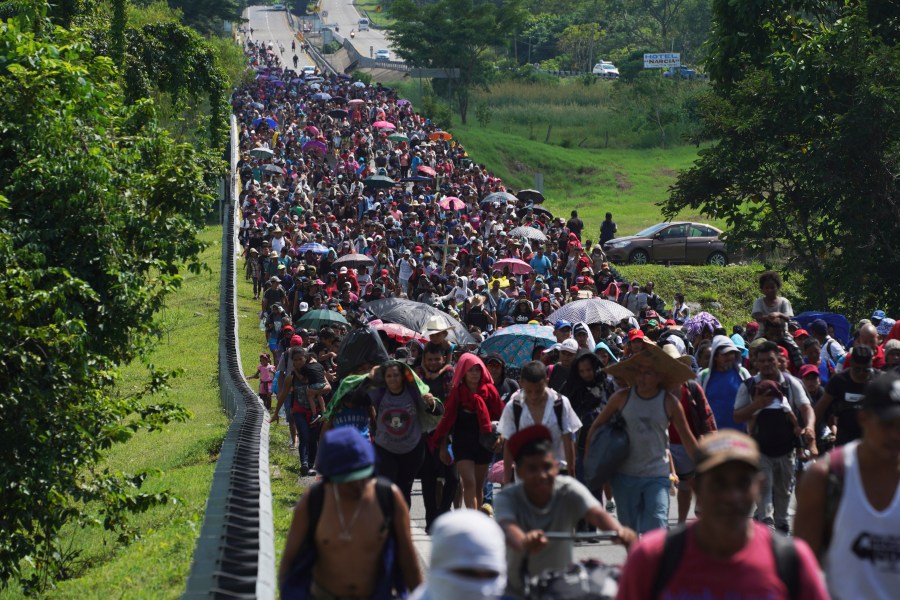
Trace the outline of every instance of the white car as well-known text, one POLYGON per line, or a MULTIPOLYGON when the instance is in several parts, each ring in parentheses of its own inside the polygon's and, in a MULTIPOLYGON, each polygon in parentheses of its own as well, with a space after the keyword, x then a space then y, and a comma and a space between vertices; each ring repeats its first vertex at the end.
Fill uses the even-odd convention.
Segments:
POLYGON ((301 68, 301 72, 302 72, 304 76, 310 76, 315 74, 315 68, 314 66, 306 65, 301 68))
POLYGON ((601 78, 610 79, 617 79, 619 76, 619 71, 612 62, 604 61, 599 61, 593 68, 591 73, 601 78))
POLYGON ((285 5, 280 3, 278 4, 274 4, 272 7, 273 10, 283 10, 285 9, 285 5))
POLYGON ((390 60, 390 52, 386 49, 380 49, 375 52, 375 59, 380 60, 390 60))

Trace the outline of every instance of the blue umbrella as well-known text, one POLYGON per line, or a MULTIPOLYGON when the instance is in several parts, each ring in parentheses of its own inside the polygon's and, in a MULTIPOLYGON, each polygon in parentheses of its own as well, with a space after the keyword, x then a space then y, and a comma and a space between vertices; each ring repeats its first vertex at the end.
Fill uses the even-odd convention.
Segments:
POLYGON ((330 251, 328 247, 318 243, 307 243, 302 245, 297 249, 298 253, 304 253, 309 251, 318 254, 326 254, 330 251))
POLYGON ((275 120, 269 117, 263 118, 258 118, 253 121, 253 126, 258 126, 261 122, 265 121, 268 126, 273 129, 277 128, 278 124, 275 120))
POLYGON ((332 96, 329 94, 324 92, 320 92, 315 94, 310 97, 314 100, 321 101, 327 101, 332 99, 332 96))
POLYGON ((807 311, 794 316, 803 328, 808 328, 814 320, 821 319, 834 328, 834 338, 846 346, 850 341, 851 325, 845 316, 840 314, 823 312, 815 312, 807 311))
POLYGON ((498 353, 504 360, 509 368, 520 368, 532 360, 534 350, 538 347, 545 348, 554 345, 556 341, 552 327, 532 324, 522 324, 502 328, 481 343, 480 354, 498 353))

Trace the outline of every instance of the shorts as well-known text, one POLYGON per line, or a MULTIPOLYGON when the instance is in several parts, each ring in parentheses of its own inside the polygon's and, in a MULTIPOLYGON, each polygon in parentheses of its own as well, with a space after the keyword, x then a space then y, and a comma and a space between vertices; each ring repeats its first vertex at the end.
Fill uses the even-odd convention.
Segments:
POLYGON ((325 389, 326 385, 324 382, 322 383, 309 384, 307 387, 312 390, 315 391, 320 391, 325 389))
POLYGON ((670 449, 676 473, 679 479, 678 489, 688 489, 688 485, 687 480, 694 476, 695 464, 688 454, 683 445, 679 444, 670 444, 670 449))

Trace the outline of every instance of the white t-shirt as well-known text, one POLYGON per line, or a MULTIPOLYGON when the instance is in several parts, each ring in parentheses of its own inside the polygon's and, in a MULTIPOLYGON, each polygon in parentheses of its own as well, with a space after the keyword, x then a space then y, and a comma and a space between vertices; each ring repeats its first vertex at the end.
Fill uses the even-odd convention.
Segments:
POLYGON ((409 259, 402 258, 398 261, 399 269, 399 278, 405 281, 410 279, 414 270, 413 261, 409 259))
MULTIPOLYGON (((563 434, 576 434, 583 424, 571 406, 569 400, 551 388, 547 388, 547 399, 541 423, 549 429, 553 437, 553 443, 554 453, 559 463, 561 468, 566 468, 567 464, 563 444, 563 434), (557 397, 561 398, 563 406, 562 417, 563 432, 561 431, 553 407, 557 397)), ((498 430, 504 438, 509 438, 519 430, 535 424, 531 412, 525 404, 523 391, 519 390, 513 394, 504 409, 499 422, 498 430), (518 429, 516 428, 513 405, 516 401, 522 405, 522 411, 518 429)))

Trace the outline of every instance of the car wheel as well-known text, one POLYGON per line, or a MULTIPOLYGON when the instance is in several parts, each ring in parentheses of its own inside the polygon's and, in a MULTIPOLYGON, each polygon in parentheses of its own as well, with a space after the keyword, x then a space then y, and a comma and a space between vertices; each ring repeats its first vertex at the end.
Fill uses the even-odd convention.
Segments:
POLYGON ((727 263, 727 259, 726 255, 722 252, 717 251, 711 254, 708 259, 707 264, 714 266, 724 267, 727 263))
POLYGON ((633 264, 640 265, 644 265, 648 264, 650 260, 650 255, 644 250, 640 249, 635 251, 630 255, 629 260, 633 264))

